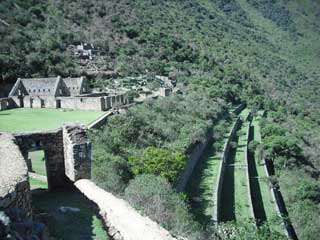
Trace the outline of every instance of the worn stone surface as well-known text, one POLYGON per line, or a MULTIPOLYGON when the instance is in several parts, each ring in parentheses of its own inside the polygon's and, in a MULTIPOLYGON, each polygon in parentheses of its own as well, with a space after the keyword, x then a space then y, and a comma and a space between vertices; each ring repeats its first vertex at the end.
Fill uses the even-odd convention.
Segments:
POLYGON ((52 131, 36 132, 22 133, 18 133, 14 134, 21 151, 26 158, 26 163, 28 160, 28 152, 31 151, 43 150, 45 154, 46 167, 47 171, 48 185, 49 189, 52 189, 66 186, 70 182, 66 176, 65 171, 64 160, 63 137, 62 133, 62 129, 52 131))
POLYGON ((65 172, 69 179, 73 181, 76 181, 80 179, 90 179, 91 175, 91 144, 87 137, 86 131, 84 126, 75 125, 73 126, 63 126, 63 138, 64 152, 65 172))
POLYGON ((7 133, 0 133, 0 196, 0 209, 4 210, 12 208, 21 208, 25 210, 31 216, 31 210, 30 189, 27 172, 27 166, 13 136, 7 133))
POLYGON ((142 216, 125 201, 116 197, 110 193, 107 192, 97 186, 89 180, 83 179, 76 182, 75 185, 79 190, 91 200, 98 205, 101 215, 106 223, 110 235, 117 240, 171 240, 176 239, 171 236, 169 232, 148 218, 142 216))

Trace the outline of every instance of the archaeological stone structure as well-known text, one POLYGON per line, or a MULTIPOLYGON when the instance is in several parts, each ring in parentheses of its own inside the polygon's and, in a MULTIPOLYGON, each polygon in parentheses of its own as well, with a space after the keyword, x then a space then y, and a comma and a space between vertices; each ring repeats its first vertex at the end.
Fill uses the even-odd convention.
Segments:
MULTIPOLYGON (((57 188, 65 188, 70 186, 74 186, 88 198, 99 209, 99 213, 103 220, 110 236, 116 240, 140 240, 144 239, 165 240, 175 240, 169 232, 148 218, 141 215, 126 202, 118 198, 98 187, 90 180, 91 176, 91 144, 87 137, 86 128, 81 125, 66 125, 61 128, 53 131, 18 133, 13 134, 0 131, 0 238, 7 235, 9 230, 13 226, 6 226, 4 222, 12 210, 16 210, 26 212, 28 217, 23 223, 24 229, 28 229, 31 225, 34 226, 34 222, 32 208, 31 193, 29 181, 29 173, 32 169, 32 164, 28 156, 29 152, 34 151, 43 150, 45 154, 45 162, 47 174, 48 187, 49 191, 53 191, 57 188), (8 229, 3 231, 3 227, 8 229)), ((39 222, 38 225, 41 229, 36 239, 49 239, 40 236, 47 234, 46 226, 39 222)), ((34 239, 34 235, 27 239, 34 239)))
POLYGON ((74 78, 62 78, 58 76, 53 78, 19 78, 11 90, 8 97, 4 98, 0 98, 0 111, 15 108, 43 108, 66 109, 83 110, 104 111, 127 104, 128 100, 125 93, 109 93, 105 92, 101 93, 92 93, 88 83, 84 77, 74 78))

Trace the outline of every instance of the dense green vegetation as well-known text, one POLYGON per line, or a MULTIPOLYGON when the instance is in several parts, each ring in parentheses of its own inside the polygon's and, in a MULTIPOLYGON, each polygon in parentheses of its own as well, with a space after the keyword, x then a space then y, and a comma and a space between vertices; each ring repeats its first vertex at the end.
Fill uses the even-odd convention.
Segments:
MULTIPOLYGON (((269 111, 269 117, 262 125, 263 151, 269 161, 273 161, 278 182, 285 198, 291 219, 300 239, 317 239, 319 230, 319 181, 320 111, 319 90, 320 6, 319 1, 301 0, 234 0, 222 1, 197 0, 175 1, 171 0, 111 1, 75 0, 71 1, 53 0, 3 0, 0 4, 0 69, 2 82, 12 82, 18 77, 30 76, 69 75, 87 74, 86 70, 77 63, 66 50, 67 45, 85 41, 91 42, 109 54, 93 60, 123 76, 145 73, 168 75, 178 80, 183 95, 146 103, 133 109, 125 116, 115 116, 104 130, 93 135, 94 148, 94 177, 99 184, 109 190, 123 194, 136 173, 129 157, 141 158, 146 148, 151 147, 185 154, 199 141, 203 140, 214 119, 225 111, 225 102, 245 101, 254 109, 263 108, 269 111)), ((249 236, 245 234, 254 230, 246 224, 235 229, 239 239, 258 239, 256 232, 249 236)), ((105 81, 102 75, 92 77, 93 81, 105 81)), ((260 234, 261 239, 267 239, 267 235, 260 234)), ((1 114, 0 121, 6 117, 1 114)))
POLYGON ((96 119, 103 114, 102 112, 69 110, 47 109, 13 109, 0 112, 0 131, 18 132, 25 131, 48 130, 52 130, 56 129, 60 127, 65 123, 75 123, 73 122, 81 123, 86 125, 90 123, 96 119))

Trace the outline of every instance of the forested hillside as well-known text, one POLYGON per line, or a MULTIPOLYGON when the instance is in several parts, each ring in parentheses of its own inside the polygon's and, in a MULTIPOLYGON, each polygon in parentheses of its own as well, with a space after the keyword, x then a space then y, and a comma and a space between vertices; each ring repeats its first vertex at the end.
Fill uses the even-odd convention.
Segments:
MULTIPOLYGON (((164 75, 176 78, 182 91, 182 95, 147 103, 133 109, 125 116, 118 116, 101 132, 92 137, 95 143, 96 178, 107 189, 134 200, 134 187, 142 189, 143 181, 150 181, 163 186, 163 191, 172 193, 170 183, 174 185, 176 174, 182 167, 178 164, 173 167, 170 175, 164 175, 161 168, 156 171, 141 168, 139 162, 157 155, 159 161, 167 156, 174 162, 182 161, 189 147, 205 138, 206 132, 217 119, 226 112, 227 103, 245 102, 253 109, 266 109, 269 117, 263 122, 262 129, 264 153, 274 164, 291 219, 300 239, 317 239, 320 228, 319 218, 320 212, 320 159, 320 119, 320 2, 316 0, 189 0, 182 1, 158 0, 119 0, 115 1, 93 0, 1 0, 0 5, 0 83, 12 83, 19 77, 42 76, 70 76, 86 75, 86 71, 77 64, 66 49, 71 44, 89 42, 108 53, 98 61, 107 68, 121 76, 133 76, 147 73, 164 75), (161 181, 140 173, 160 175, 170 182, 168 186, 161 181), (110 171, 101 171, 101 165, 110 171), (115 182, 111 183, 106 180, 112 178, 115 182)), ((177 204, 164 207, 180 213, 186 219, 193 218, 188 215, 185 196, 175 196, 163 201, 177 204)), ((180 229, 175 224, 180 221, 171 216, 158 216, 154 218, 179 235, 189 226, 188 219, 180 229)), ((105 80, 102 76, 91 77, 92 82, 105 80)), ((141 207, 142 202, 130 201, 134 206, 141 207)), ((223 125, 217 125, 215 131, 220 132, 223 125)), ((257 239, 257 236, 247 236, 243 239, 257 239)), ((145 209, 145 213, 154 213, 152 209, 145 209)), ((195 223, 193 228, 200 228, 195 223)))

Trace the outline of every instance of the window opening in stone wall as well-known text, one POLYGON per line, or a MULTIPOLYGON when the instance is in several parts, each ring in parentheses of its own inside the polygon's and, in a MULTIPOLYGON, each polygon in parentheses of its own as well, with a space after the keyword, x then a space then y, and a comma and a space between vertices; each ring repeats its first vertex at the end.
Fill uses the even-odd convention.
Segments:
POLYGON ((41 151, 30 151, 28 154, 28 160, 31 166, 30 166, 32 171, 31 172, 29 168, 29 173, 30 185, 32 189, 40 188, 44 188, 44 189, 48 188, 47 183, 47 173, 45 159, 45 154, 43 150, 39 150, 41 151))

